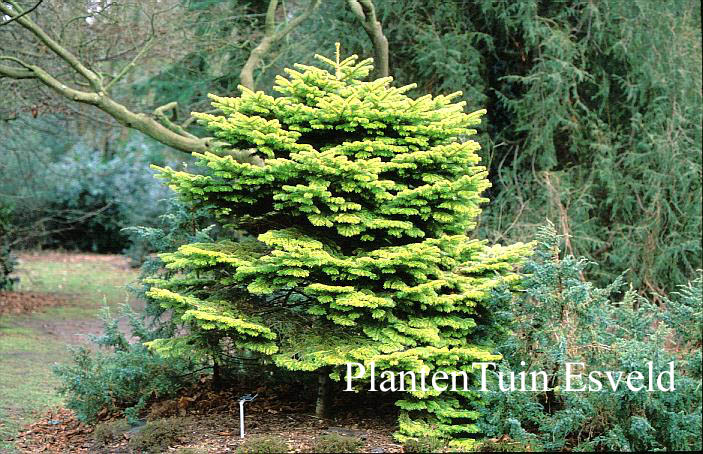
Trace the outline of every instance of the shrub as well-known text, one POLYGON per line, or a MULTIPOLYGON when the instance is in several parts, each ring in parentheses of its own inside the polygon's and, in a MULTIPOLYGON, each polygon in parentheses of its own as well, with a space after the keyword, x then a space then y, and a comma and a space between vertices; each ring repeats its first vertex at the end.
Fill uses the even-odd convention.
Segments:
POLYGON ((589 264, 585 260, 562 254, 559 247, 560 239, 551 226, 541 231, 535 256, 526 264, 522 296, 503 309, 511 314, 514 335, 507 337, 500 349, 506 359, 499 365, 503 373, 525 371, 524 362, 529 359, 531 370, 548 372, 548 391, 542 392, 489 392, 481 428, 489 436, 509 435, 511 439, 546 450, 626 451, 677 450, 701 450, 701 332, 690 328, 701 325, 703 304, 703 278, 699 278, 669 297, 662 297, 663 303, 659 307, 629 291, 622 293, 620 280, 605 288, 598 288, 581 278, 581 271, 589 264), (616 390, 611 389, 604 376, 602 391, 564 392, 564 362, 578 362, 586 364, 585 375, 592 371, 639 371, 644 377, 648 376, 647 361, 652 361, 655 374, 666 369, 670 361, 675 363, 675 392, 633 392, 623 384, 616 390))
POLYGON ((88 422, 94 421, 98 413, 105 408, 109 411, 123 410, 130 421, 134 421, 153 395, 163 398, 174 396, 182 389, 192 384, 195 378, 189 373, 197 367, 192 363, 183 359, 167 359, 147 350, 141 343, 153 339, 153 333, 146 328, 143 323, 126 305, 124 310, 132 325, 132 335, 139 339, 131 345, 117 327, 118 320, 110 318, 109 311, 105 310, 102 315, 105 325, 105 334, 100 337, 93 337, 93 341, 98 345, 113 350, 94 352, 84 346, 73 349, 73 365, 57 365, 54 370, 61 383, 59 391, 67 397, 66 405, 75 411, 79 419, 88 422))
POLYGON ((316 439, 312 447, 312 452, 317 453, 355 453, 359 452, 363 446, 363 442, 356 437, 338 434, 325 434, 316 439))
POLYGON ((12 290, 15 280, 9 276, 13 271, 16 264, 16 260, 10 249, 10 237, 12 210, 10 206, 4 205, 0 202, 0 290, 12 290))
POLYGON ((129 423, 124 419, 118 419, 120 420, 109 421, 97 424, 94 429, 93 434, 93 438, 95 442, 101 445, 105 445, 122 439, 122 435, 130 429, 129 423))
POLYGON ((238 448, 236 452, 240 454, 265 454, 284 453, 289 452, 289 448, 286 442, 281 438, 276 436, 262 435, 248 436, 238 448))
POLYGON ((173 197, 163 201, 164 212, 154 219, 150 219, 148 224, 131 226, 121 229, 123 233, 129 237, 130 245, 125 252, 132 260, 134 265, 142 265, 143 275, 151 275, 162 269, 163 263, 157 256, 151 254, 155 252, 164 252, 173 251, 184 244, 195 242, 213 241, 216 237, 217 227, 214 221, 205 209, 189 210, 178 198, 173 197))
POLYGON ((147 168, 152 159, 140 153, 123 152, 108 158, 79 141, 68 150, 46 162, 42 159, 30 159, 21 165, 11 162, 3 169, 7 175, 7 188, 0 197, 8 195, 21 202, 22 210, 16 210, 13 225, 18 246, 26 248, 39 247, 73 249, 96 252, 118 253, 130 245, 128 235, 121 229, 133 225, 151 225, 163 209, 162 199, 167 196, 167 192, 152 176, 153 172, 147 168))
POLYGON ((48 209, 55 214, 46 226, 47 230, 59 230, 45 239, 44 246, 51 247, 73 248, 86 251, 119 253, 130 244, 122 228, 140 223, 151 223, 164 206, 160 202, 167 194, 153 182, 152 173, 145 168, 148 164, 148 160, 132 155, 116 155, 107 161, 92 150, 77 145, 74 151, 52 165, 51 171, 62 176, 62 185, 56 188, 48 209))
POLYGON ((417 439, 408 439, 403 444, 403 452, 408 453, 429 453, 442 452, 444 449, 446 444, 444 440, 436 437, 421 437, 417 439))
POLYGON ((184 418, 166 418, 160 420, 150 421, 137 432, 130 437, 128 445, 133 451, 140 453, 160 453, 167 450, 168 447, 178 442, 184 434, 184 418))

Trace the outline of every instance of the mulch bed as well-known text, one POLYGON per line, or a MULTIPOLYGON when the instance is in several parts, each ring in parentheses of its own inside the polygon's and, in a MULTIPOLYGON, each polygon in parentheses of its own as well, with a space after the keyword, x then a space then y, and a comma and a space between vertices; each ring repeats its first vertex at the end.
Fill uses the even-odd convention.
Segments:
POLYGON ((0 315, 9 314, 17 314, 27 312, 31 312, 48 307, 66 304, 67 301, 65 297, 45 293, 33 292, 16 292, 0 291, 0 315))
MULTIPOLYGON (((286 440, 292 452, 309 452, 316 438, 322 435, 332 433, 355 436, 365 442, 361 452, 389 453, 402 451, 402 447, 391 437, 396 428, 397 410, 392 406, 379 406, 354 405, 352 409, 346 402, 337 402, 338 411, 333 419, 321 419, 314 416, 312 402, 300 400, 300 396, 290 386, 274 389, 260 388, 261 396, 254 401, 246 404, 245 435, 277 435, 286 440)), ((239 407, 235 391, 216 392, 200 389, 190 396, 159 402, 152 405, 147 420, 173 416, 185 416, 178 420, 184 427, 186 436, 166 452, 171 452, 180 447, 191 447, 210 453, 235 453, 242 440, 239 436, 239 407)), ((79 422, 72 411, 65 409, 59 409, 48 412, 36 422, 28 426, 13 440, 21 453, 86 453, 131 454, 128 446, 129 432, 122 435, 124 439, 106 446, 97 445, 93 440, 93 428, 79 422)))
POLYGON ((87 453, 92 445, 92 428, 79 422, 72 411, 67 409, 55 409, 46 413, 36 422, 24 427, 14 440, 17 448, 22 452, 49 452, 53 453, 68 452, 87 453))

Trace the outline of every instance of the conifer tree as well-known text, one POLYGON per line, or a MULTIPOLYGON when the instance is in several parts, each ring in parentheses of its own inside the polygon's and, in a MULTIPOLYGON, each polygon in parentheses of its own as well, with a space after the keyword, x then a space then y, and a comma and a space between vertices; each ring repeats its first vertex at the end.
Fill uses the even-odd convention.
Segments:
MULTIPOLYGON (((485 328, 490 315, 482 304, 496 285, 517 279, 512 269, 529 251, 530 245, 492 246, 466 236, 475 226, 488 182, 477 155, 479 144, 468 139, 484 111, 464 113, 464 104, 451 101, 461 93, 412 99, 404 94, 414 86, 392 87, 392 77, 363 81, 372 69, 371 59, 358 62, 356 55, 341 60, 338 46, 335 60, 315 56, 328 69, 297 64, 275 80, 276 97, 242 88, 240 98, 210 96, 222 115, 198 113, 193 115, 234 152, 245 150, 261 159, 262 165, 238 162, 225 153, 197 155, 203 168, 200 173, 159 168, 160 175, 190 206, 209 209, 230 231, 230 240, 189 244, 162 256, 167 268, 175 272, 170 279, 152 280, 148 295, 190 327, 188 336, 152 341, 151 346, 163 352, 190 353, 195 347, 212 354, 224 338, 234 348, 264 354, 280 367, 291 370, 323 372, 338 380, 346 362, 376 363, 377 367, 392 370, 466 370, 475 381, 471 362, 498 359, 490 350, 485 328)), ((452 439, 455 446, 470 447, 481 398, 476 392, 437 393, 416 391, 401 400, 400 440, 429 435, 452 439)))

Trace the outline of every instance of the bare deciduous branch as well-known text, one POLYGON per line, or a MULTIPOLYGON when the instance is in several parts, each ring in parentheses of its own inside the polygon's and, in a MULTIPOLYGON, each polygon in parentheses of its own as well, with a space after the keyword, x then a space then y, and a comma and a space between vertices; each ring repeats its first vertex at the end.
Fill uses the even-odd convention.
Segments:
MULTIPOLYGON (((52 37, 49 28, 44 28, 29 18, 15 0, 0 0, 0 13, 13 19, 12 27, 20 27, 31 34, 40 46, 58 57, 62 64, 67 65, 73 70, 66 74, 59 70, 52 71, 43 64, 28 63, 10 55, 0 56, 0 61, 12 62, 7 64, 0 64, 0 78, 23 79, 33 79, 64 97, 72 101, 97 107, 127 128, 135 129, 164 144, 181 151, 203 153, 208 151, 229 154, 238 160, 263 165, 262 161, 249 150, 231 150, 213 138, 201 138, 187 132, 185 128, 190 122, 179 125, 168 117, 167 111, 176 111, 177 105, 174 101, 157 108, 150 114, 134 112, 111 97, 110 90, 136 66, 138 60, 144 56, 155 41, 154 15, 151 16, 151 30, 140 51, 112 78, 85 64, 80 53, 74 53, 61 39, 52 37), (71 79, 81 78, 81 80, 68 83, 71 79)), ((264 37, 250 55, 241 72, 243 85, 253 89, 253 73, 273 44, 281 40, 303 21, 310 17, 322 0, 311 0, 306 9, 277 30, 275 16, 279 0, 270 0, 266 17, 264 37)), ((132 50, 140 48, 136 45, 132 50)), ((108 48, 106 55, 112 50, 108 48)))
POLYGON ((0 76, 3 76, 15 79, 31 79, 37 77, 30 71, 24 70, 7 66, 5 65, 0 65, 0 76))
POLYGON ((253 49, 241 70, 240 75, 240 84, 253 91, 255 87, 253 75, 254 71, 259 65, 266 54, 270 49, 272 45, 284 38, 291 31, 310 16, 317 8, 320 4, 322 0, 311 0, 307 8, 300 14, 287 23, 283 29, 276 33, 275 15, 278 4, 278 0, 270 0, 266 15, 264 36, 257 46, 253 49))
POLYGON ((131 61, 105 86, 104 91, 109 92, 112 86, 120 80, 131 70, 136 66, 136 62, 150 49, 154 41, 153 39, 150 39, 131 61))
MULTIPOLYGON (((33 34, 45 45, 53 52, 72 67, 77 72, 88 80, 95 90, 102 90, 102 80, 98 75, 83 65, 77 57, 53 39, 42 29, 37 24, 27 17, 20 14, 16 14, 13 9, 0 2, 0 12, 15 19, 20 25, 33 34)), ((11 1, 9 2, 15 9, 20 10, 15 2, 11 1)))
POLYGON ((4 22, 0 23, 0 27, 3 26, 7 25, 14 21, 15 21, 24 16, 29 14, 35 10, 43 1, 44 0, 38 0, 38 1, 34 6, 29 9, 25 11, 20 13, 18 16, 12 17, 4 22))
POLYGON ((374 61, 375 67, 379 77, 387 77, 389 74, 389 58, 388 41, 383 32, 381 23, 377 19, 374 5, 372 0, 347 0, 351 9, 358 18, 373 43, 375 55, 374 61))
MULTIPOLYGON (((187 132, 181 127, 173 124, 169 121, 163 124, 153 117, 142 113, 133 112, 110 97, 107 91, 116 80, 111 81, 107 86, 103 85, 102 77, 84 65, 77 56, 53 39, 37 24, 21 13, 20 7, 14 1, 0 2, 0 12, 15 19, 15 23, 32 33, 43 44, 89 82, 90 91, 75 89, 62 82, 40 66, 27 63, 11 56, 0 56, 0 60, 11 61, 19 66, 0 65, 0 78, 6 77, 14 79, 35 79, 64 97, 73 101, 98 107, 126 127, 136 129, 166 145, 185 152, 204 152, 213 150, 213 140, 209 138, 199 138, 187 132)), ((141 52, 116 76, 117 80, 125 75, 134 65, 143 52, 141 52)), ((160 119, 166 118, 162 111, 160 119)))
POLYGON ((185 152, 203 152, 212 150, 212 139, 206 138, 197 138, 191 134, 185 135, 175 132, 146 114, 132 112, 123 105, 115 101, 103 92, 99 93, 90 92, 74 89, 59 81, 43 69, 35 65, 25 64, 27 69, 21 70, 0 66, 0 77, 4 75, 10 77, 20 75, 24 78, 35 78, 61 95, 77 102, 96 106, 114 118, 121 124, 127 127, 136 129, 166 145, 185 152))
POLYGON ((0 77, 3 75, 15 79, 30 79, 36 77, 32 71, 28 69, 28 65, 19 59, 14 57, 8 56, 0 56, 0 60, 11 61, 20 65, 23 69, 13 67, 4 65, 0 65, 0 77))
POLYGON ((175 113, 178 107, 178 103, 174 101, 159 107, 154 110, 154 114, 159 121, 168 128, 177 133, 189 137, 194 138, 198 138, 192 134, 187 132, 183 127, 174 123, 166 116, 165 112, 171 110, 175 113))

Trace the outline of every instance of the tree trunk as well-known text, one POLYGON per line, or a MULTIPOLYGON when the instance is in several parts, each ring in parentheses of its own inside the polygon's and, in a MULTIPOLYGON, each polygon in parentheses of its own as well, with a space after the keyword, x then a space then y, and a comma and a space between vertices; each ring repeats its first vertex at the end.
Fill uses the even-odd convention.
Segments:
POLYGON ((318 389, 316 406, 315 415, 320 418, 325 418, 329 415, 331 391, 331 382, 329 376, 330 371, 329 368, 324 368, 318 372, 318 389))
POLYGON ((223 379, 220 365, 217 360, 218 359, 213 358, 213 368, 212 387, 214 391, 218 391, 223 389, 224 387, 223 379))

